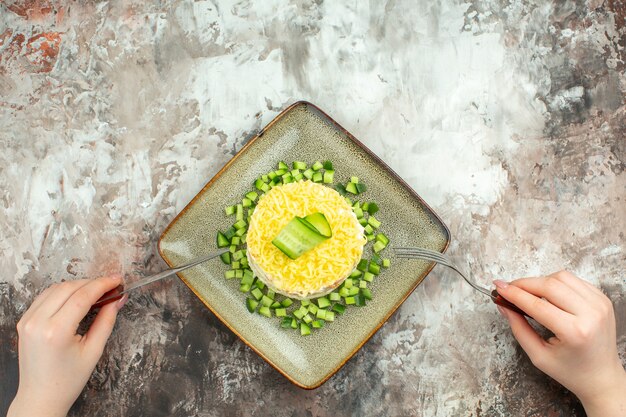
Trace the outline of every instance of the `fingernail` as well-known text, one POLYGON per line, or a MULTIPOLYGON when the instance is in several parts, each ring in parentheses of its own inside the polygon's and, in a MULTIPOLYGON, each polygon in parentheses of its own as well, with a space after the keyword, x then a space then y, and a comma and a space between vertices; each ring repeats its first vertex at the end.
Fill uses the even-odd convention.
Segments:
POLYGON ((507 282, 500 280, 494 280, 493 282, 498 289, 506 289, 509 285, 507 282))
POLYGON ((507 314, 506 309, 498 305, 496 305, 497 309, 502 316, 506 318, 507 316, 507 314))
POLYGON ((124 294, 122 298, 117 301, 116 305, 118 310, 119 310, 127 303, 128 299, 128 294, 124 294))

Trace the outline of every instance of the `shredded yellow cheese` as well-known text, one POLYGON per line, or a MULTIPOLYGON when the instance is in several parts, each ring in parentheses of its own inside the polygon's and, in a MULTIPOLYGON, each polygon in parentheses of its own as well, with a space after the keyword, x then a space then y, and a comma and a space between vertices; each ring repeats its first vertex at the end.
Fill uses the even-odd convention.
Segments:
POLYGON ((307 298, 327 293, 341 283, 352 271, 360 259, 366 242, 362 227, 359 223, 350 206, 340 194, 329 187, 309 181, 301 181, 275 187, 261 197, 252 215, 247 236, 247 253, 251 267, 259 278, 276 291, 296 298, 307 298), (273 245, 272 241, 285 226, 296 216, 302 217, 316 212, 322 212, 328 221, 332 231, 332 237, 293 261, 273 245))

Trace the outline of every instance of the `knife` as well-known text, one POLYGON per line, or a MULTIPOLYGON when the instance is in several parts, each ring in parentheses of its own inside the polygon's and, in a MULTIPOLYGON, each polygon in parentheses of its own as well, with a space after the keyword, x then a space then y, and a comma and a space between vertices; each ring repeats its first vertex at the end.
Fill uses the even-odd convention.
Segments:
POLYGON ((224 248, 214 252, 194 259, 188 263, 178 267, 165 270, 156 274, 146 277, 131 283, 125 287, 121 285, 106 293, 95 303, 91 307, 92 310, 97 309, 113 301, 121 299, 126 294, 133 290, 160 280, 197 265, 217 257, 228 251, 228 248, 224 248))

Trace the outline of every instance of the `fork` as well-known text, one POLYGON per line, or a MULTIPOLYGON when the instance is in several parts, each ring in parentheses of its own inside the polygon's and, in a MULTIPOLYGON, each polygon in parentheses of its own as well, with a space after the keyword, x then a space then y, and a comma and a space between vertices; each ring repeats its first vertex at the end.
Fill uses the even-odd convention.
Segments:
POLYGON ((452 261, 449 257, 441 253, 423 248, 411 247, 396 247, 392 249, 398 258, 420 259, 437 263, 454 270, 473 288, 479 292, 491 298, 494 303, 503 307, 507 308, 525 316, 530 317, 522 310, 502 297, 495 289, 491 291, 479 285, 471 279, 466 276, 452 261))

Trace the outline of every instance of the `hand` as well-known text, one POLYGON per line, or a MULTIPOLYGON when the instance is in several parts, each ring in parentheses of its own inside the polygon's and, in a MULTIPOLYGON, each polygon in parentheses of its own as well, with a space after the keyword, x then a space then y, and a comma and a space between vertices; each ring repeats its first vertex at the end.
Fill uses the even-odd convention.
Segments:
POLYGON ((119 285, 122 281, 118 275, 90 280, 85 279, 55 284, 45 290, 37 297, 18 323, 17 328, 19 339, 19 385, 16 397, 10 407, 7 417, 30 416, 65 416, 87 382, 102 354, 105 344, 113 329, 118 311, 125 303, 126 297, 102 307, 87 333, 83 337, 77 334, 77 328, 91 307, 103 294, 119 285))
POLYGON ((500 294, 555 334, 547 340, 542 339, 521 315, 498 306, 500 311, 508 320, 514 335, 535 366, 556 380, 578 396, 589 416, 626 416, 626 374, 617 353, 615 316, 611 302, 600 290, 570 273, 563 271, 545 277, 518 279, 508 284, 498 280, 494 281, 500 294))

